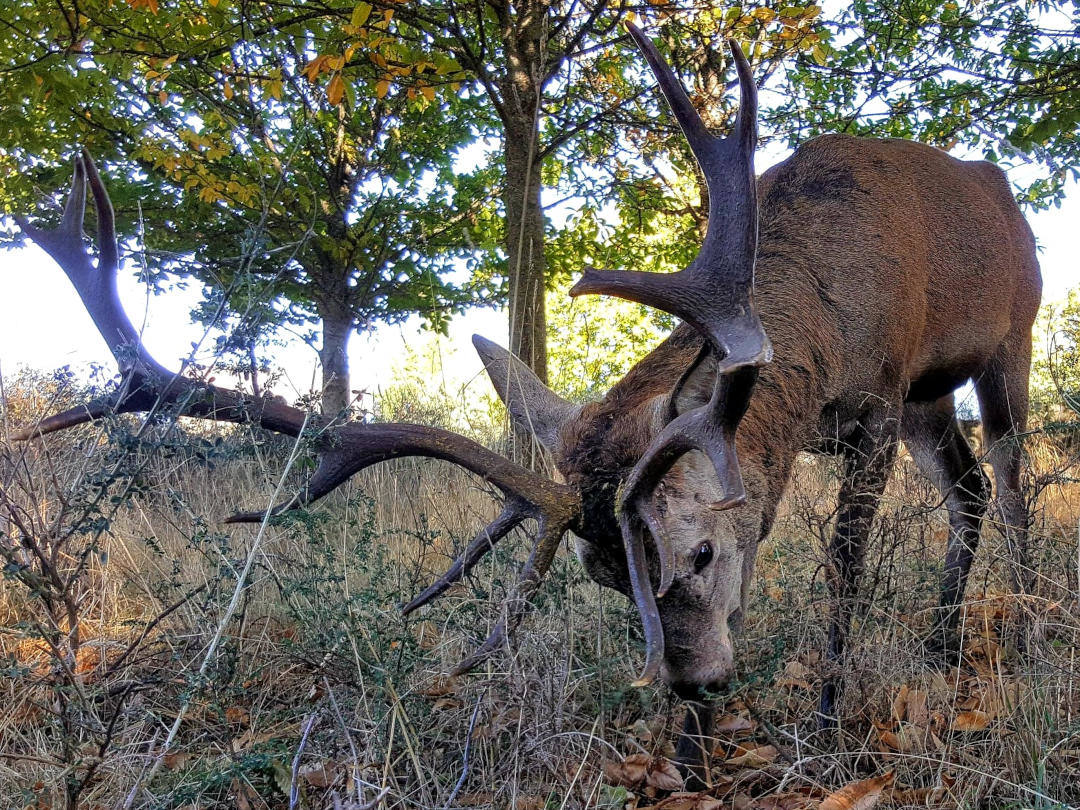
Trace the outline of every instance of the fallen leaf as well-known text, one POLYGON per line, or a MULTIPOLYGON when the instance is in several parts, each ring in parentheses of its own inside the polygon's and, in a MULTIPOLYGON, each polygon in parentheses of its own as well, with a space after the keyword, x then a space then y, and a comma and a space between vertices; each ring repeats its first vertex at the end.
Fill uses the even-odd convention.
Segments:
POLYGON ((680 790, 683 786, 683 779, 676 766, 672 761, 662 757, 657 757, 652 760, 647 768, 646 781, 649 786, 665 791, 680 790))
POLYGON ((680 793, 673 794, 660 802, 642 810, 720 810, 723 806, 723 802, 704 793, 680 793))
POLYGON ((775 682, 778 687, 797 688, 809 690, 813 688, 809 680, 813 675, 812 671, 797 660, 792 660, 786 664, 784 670, 775 682))
POLYGON ((251 719, 248 711, 242 707, 236 706, 232 706, 225 709, 225 718, 226 722, 232 725, 247 725, 251 719))
POLYGON ((327 788, 334 784, 337 778, 337 763, 332 760, 318 764, 311 764, 300 769, 298 774, 299 778, 309 785, 316 788, 327 788))
POLYGON ((879 729, 879 741, 888 750, 909 754, 917 754, 940 749, 943 744, 928 726, 918 726, 912 723, 900 723, 895 730, 879 729))
POLYGON ((466 793, 459 796, 456 803, 461 806, 469 807, 490 806, 494 800, 494 794, 489 792, 479 792, 475 793, 466 793))
POLYGON ((642 753, 628 755, 622 762, 604 762, 603 769, 606 780, 613 785, 636 789, 644 785, 665 791, 677 790, 683 786, 683 779, 674 763, 663 757, 655 757, 642 753))
POLYGON ((741 715, 725 715, 717 720, 714 727, 717 732, 721 732, 733 734, 738 732, 751 731, 755 728, 756 724, 746 716, 741 715))
POLYGON ((952 729, 961 732, 970 732, 981 731, 987 728, 992 719, 991 715, 986 712, 976 709, 973 710, 963 711, 957 714, 952 723, 952 729))
POLYGON ((891 771, 881 776, 850 783, 826 797, 819 806, 818 810, 869 810, 876 806, 881 797, 884 790, 892 785, 895 775, 891 771))
POLYGON ((169 770, 182 770, 187 764, 191 757, 191 754, 187 752, 166 753, 162 760, 162 764, 169 770))
POLYGON ((423 687, 417 690, 417 694, 424 697, 437 698, 456 693, 457 679, 451 676, 437 676, 431 680, 423 687))
POLYGON ((739 767, 760 768, 772 763, 779 755, 778 749, 771 745, 762 745, 764 746, 750 747, 738 746, 734 755, 725 760, 725 765, 739 767))
POLYGON ((900 722, 905 720, 918 726, 923 726, 927 724, 929 717, 927 704, 928 700, 927 693, 920 690, 911 689, 905 684, 900 689, 892 704, 893 719, 900 722))
POLYGON ((817 802, 813 797, 797 792, 786 792, 760 797, 755 800, 755 810, 808 810, 812 807, 816 806, 817 802))

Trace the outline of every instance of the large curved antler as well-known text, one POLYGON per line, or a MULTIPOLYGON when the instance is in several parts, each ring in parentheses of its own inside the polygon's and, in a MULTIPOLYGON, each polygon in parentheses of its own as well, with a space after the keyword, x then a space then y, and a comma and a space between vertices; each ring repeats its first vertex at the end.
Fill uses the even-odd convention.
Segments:
MULTIPOLYGON (((724 509, 743 503, 746 497, 734 443, 736 429, 749 403, 758 368, 771 359, 772 348, 753 306, 753 283, 757 236, 757 201, 753 158, 756 145, 757 91, 749 65, 738 43, 728 42, 739 78, 741 101, 733 131, 725 139, 712 136, 691 103, 683 87, 650 40, 636 26, 627 23, 629 32, 646 58, 706 178, 709 195, 709 226, 698 256, 685 270, 671 274, 587 269, 569 294, 608 294, 639 302, 674 314, 694 326, 706 339, 708 347, 718 360, 717 377, 709 403, 673 418, 653 441, 623 484, 619 504, 619 517, 635 601, 642 617, 647 643, 647 661, 637 685, 649 684, 658 674, 664 651, 663 633, 655 600, 671 587, 674 555, 651 501, 653 489, 681 456, 694 449, 706 454, 715 468, 724 496, 713 508, 724 509), (660 582, 654 598, 645 556, 644 529, 652 533, 660 562, 660 582)), ((700 363, 708 352, 703 352, 695 363, 700 363)))
MULTIPOLYGON (((482 646, 457 667, 456 672, 467 671, 500 645, 506 633, 519 623, 525 606, 551 564, 563 535, 581 512, 580 498, 575 489, 559 484, 505 458, 467 438, 442 429, 410 424, 331 423, 271 398, 251 396, 168 371, 147 352, 119 300, 116 277, 119 261, 113 211, 106 189, 89 154, 84 150, 75 160, 73 181, 59 228, 46 231, 33 226, 24 217, 15 217, 22 231, 61 265, 120 367, 121 381, 114 391, 95 400, 51 416, 13 434, 16 440, 32 439, 115 413, 151 412, 168 405, 179 415, 235 423, 251 423, 291 437, 309 436, 319 455, 319 465, 304 489, 290 501, 271 508, 271 515, 311 503, 327 494, 360 470, 385 460, 407 456, 422 456, 450 461, 487 480, 501 491, 505 500, 503 512, 475 536, 462 555, 440 579, 403 608, 406 614, 431 601, 467 574, 496 543, 529 518, 538 521, 537 539, 499 622, 482 646), (83 242, 82 229, 88 184, 94 199, 98 223, 98 261, 95 266, 83 242)), ((263 521, 265 510, 233 514, 226 523, 263 521)))

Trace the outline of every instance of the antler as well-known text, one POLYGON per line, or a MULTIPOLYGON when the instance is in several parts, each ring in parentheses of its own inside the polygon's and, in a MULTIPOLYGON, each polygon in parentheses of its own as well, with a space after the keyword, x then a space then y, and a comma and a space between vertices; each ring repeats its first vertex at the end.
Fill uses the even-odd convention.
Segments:
MULTIPOLYGON (((466 575, 495 544, 528 518, 538 521, 537 537, 501 619, 485 642, 454 670, 459 673, 471 668, 497 647, 522 618, 525 605, 550 567, 562 536, 582 511, 577 491, 535 473, 462 436, 441 429, 411 424, 328 423, 272 398, 250 396, 168 371, 149 355, 122 306, 117 291, 118 250, 112 206, 101 178, 86 150, 76 157, 73 180, 59 228, 47 232, 19 217, 15 219, 25 234, 55 259, 71 281, 120 368, 121 382, 113 392, 83 405, 60 412, 14 434, 16 440, 28 440, 112 414, 153 411, 167 404, 179 415, 235 423, 253 423, 271 431, 295 437, 310 436, 320 461, 305 489, 288 502, 270 508, 272 515, 315 502, 364 468, 392 458, 422 456, 450 461, 480 476, 502 491, 505 502, 501 515, 477 534, 446 574, 403 608, 406 614, 428 603, 466 575), (84 245, 82 230, 88 183, 98 215, 98 263, 94 265, 84 245)), ((262 521, 267 511, 238 512, 225 521, 230 523, 262 521)))
POLYGON ((734 441, 736 429, 747 408, 759 367, 771 359, 772 348, 753 306, 753 278, 757 239, 757 201, 753 160, 756 143, 757 92, 749 64, 737 43, 728 41, 739 78, 741 101, 733 131, 726 139, 712 136, 691 103, 683 87, 650 40, 632 23, 626 27, 646 58, 706 178, 709 195, 709 225, 700 253, 686 269, 669 275, 635 271, 598 271, 589 267, 569 294, 610 294, 670 312, 694 326, 707 340, 707 346, 691 368, 698 366, 711 349, 718 361, 717 376, 710 402, 672 419, 654 440, 629 474, 620 494, 619 517, 635 601, 642 617, 647 643, 646 665, 635 685, 651 683, 659 671, 664 649, 663 632, 655 599, 663 596, 673 581, 674 554, 650 499, 657 483, 681 456, 694 449, 705 453, 715 468, 725 497, 711 507, 724 510, 746 501, 734 441), (660 582, 654 598, 645 557, 644 529, 653 535, 660 562, 660 582))

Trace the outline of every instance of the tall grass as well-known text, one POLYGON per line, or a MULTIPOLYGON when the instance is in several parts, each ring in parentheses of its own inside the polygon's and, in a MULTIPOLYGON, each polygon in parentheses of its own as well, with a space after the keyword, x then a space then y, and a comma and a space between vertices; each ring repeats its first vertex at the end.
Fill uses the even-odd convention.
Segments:
MULTIPOLYGON (((624 597, 597 589, 569 553, 561 554, 513 644, 472 675, 451 682, 443 676, 493 625, 526 546, 524 534, 510 539, 468 580, 407 622, 398 607, 443 570, 475 530, 494 515, 495 502, 484 483, 445 463, 403 460, 365 471, 324 503, 261 528, 224 527, 220 519, 236 509, 266 505, 279 484, 288 492, 303 480, 308 460, 302 448, 285 481, 279 478, 296 447, 246 431, 117 419, 30 444, 0 443, 0 548, 5 576, 0 601, 0 807, 620 807, 651 802, 607 781, 602 764, 638 751, 667 755, 683 709, 663 688, 629 689, 644 650, 637 615, 624 597)), ((722 736, 714 760, 715 794, 734 807, 798 791, 809 797, 863 775, 895 769, 900 806, 1059 807, 1080 803, 1080 622, 1075 448, 1059 438, 1033 436, 1028 443, 1039 588, 1021 601, 1003 589, 1007 557, 999 531, 986 527, 965 606, 965 655, 959 667, 930 666, 918 642, 931 622, 947 527, 939 495, 902 461, 876 522, 864 585, 865 600, 844 665, 846 688, 840 744, 820 739, 813 722, 827 602, 822 542, 833 513, 838 471, 822 459, 801 461, 772 537, 760 551, 752 606, 738 654, 739 676, 721 713, 742 715, 754 729, 722 736), (893 710, 898 691, 904 688, 927 695, 927 716, 921 725, 893 710), (770 764, 727 764, 739 750, 768 742, 780 753, 770 764), (987 726, 964 731, 964 713, 984 712, 987 726), (1016 625, 1031 630, 1020 646, 1008 630, 1016 625)), ((77 396, 68 379, 27 378, 6 391, 5 425, 23 424, 77 396)), ((446 412, 412 406, 413 412, 438 421, 446 412)), ((416 397, 387 400, 392 413, 416 397)))

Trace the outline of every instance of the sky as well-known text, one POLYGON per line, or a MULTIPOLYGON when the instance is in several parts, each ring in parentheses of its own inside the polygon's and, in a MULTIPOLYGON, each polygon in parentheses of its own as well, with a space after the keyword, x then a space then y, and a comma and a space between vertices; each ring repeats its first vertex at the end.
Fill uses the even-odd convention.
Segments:
MULTIPOLYGON (((61 269, 33 245, 0 253, 0 374, 9 379, 22 367, 50 370, 67 365, 84 375, 94 363, 114 368, 107 348, 61 269)), ((470 342, 473 332, 507 345, 507 314, 479 308, 453 320, 448 338, 437 338, 422 330, 417 318, 396 326, 383 326, 370 335, 356 335, 349 345, 353 388, 374 392, 393 382, 407 360, 433 383, 459 393, 463 385, 488 387, 470 342)), ((204 347, 214 345, 200 327, 191 323, 190 311, 200 297, 196 286, 152 295, 140 284, 130 263, 120 274, 121 299, 137 328, 142 328, 145 344, 158 360, 172 369, 192 353, 194 343, 204 348, 199 357, 204 363, 211 358, 204 347)), ((1070 287, 1080 284, 1077 230, 1080 226, 1080 184, 1073 183, 1061 207, 1026 214, 1037 239, 1044 282, 1044 302, 1059 300, 1070 287)), ((318 387, 318 356, 313 348, 296 338, 275 353, 284 376, 273 390, 291 400, 318 387)), ((757 161, 759 173, 778 159, 757 161)))

